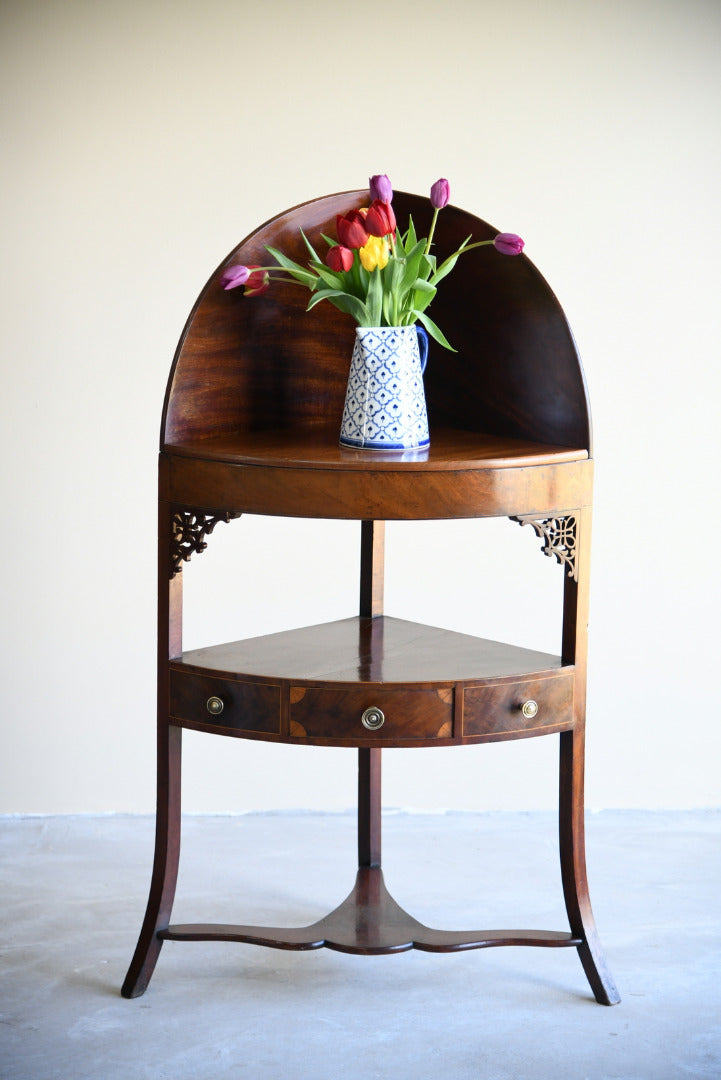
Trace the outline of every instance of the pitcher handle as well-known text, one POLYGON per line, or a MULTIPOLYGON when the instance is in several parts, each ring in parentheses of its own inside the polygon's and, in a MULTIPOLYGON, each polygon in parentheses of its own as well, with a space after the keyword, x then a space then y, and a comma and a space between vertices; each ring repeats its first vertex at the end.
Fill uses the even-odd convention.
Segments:
POLYGON ((416 325, 415 328, 417 333, 421 368, 421 374, 424 374, 426 367, 428 357, 429 345, 429 338, 427 333, 423 327, 416 325))

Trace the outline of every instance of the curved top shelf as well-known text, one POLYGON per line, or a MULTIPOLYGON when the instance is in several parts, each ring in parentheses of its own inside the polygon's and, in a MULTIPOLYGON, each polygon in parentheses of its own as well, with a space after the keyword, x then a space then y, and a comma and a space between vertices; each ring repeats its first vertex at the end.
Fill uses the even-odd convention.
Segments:
POLYGON ((423 472, 464 471, 529 467, 587 460, 589 454, 583 449, 554 446, 476 432, 434 429, 431 447, 420 450, 392 451, 354 450, 339 445, 337 426, 310 425, 303 428, 266 432, 246 432, 212 437, 196 443, 178 444, 171 449, 173 455, 201 460, 267 468, 377 472, 395 471, 402 462, 405 471, 423 472))
MULTIPOLYGON (((339 429, 355 327, 350 317, 323 303, 306 314, 307 290, 277 281, 261 296, 245 298, 241 290, 223 291, 219 276, 230 261, 267 265, 266 245, 273 245, 301 263, 306 259, 300 228, 320 252, 326 249, 321 233, 332 231, 336 215, 369 203, 367 190, 326 196, 285 211, 250 234, 212 274, 188 318, 170 373, 162 422, 161 448, 178 455, 250 464, 277 437, 275 465, 282 465, 295 428, 305 429, 300 467, 320 467, 320 444, 325 442, 326 463, 347 471, 358 467, 357 451, 340 451, 326 432, 339 429)), ((590 454, 590 417, 582 368, 563 310, 545 280, 525 255, 507 258, 486 247, 465 254, 455 271, 442 284, 430 311, 458 352, 450 353, 432 342, 425 382, 432 445, 424 469, 452 469, 458 462, 476 469, 487 452, 486 465, 518 464, 530 450, 514 443, 538 444, 542 452, 590 454), (453 448, 441 433, 455 430, 453 448)), ((476 240, 492 238, 499 231, 467 212, 448 205, 440 216, 433 246, 440 261, 470 235, 476 240)), ((411 214, 419 235, 427 234, 431 212, 429 199, 396 191, 393 205, 402 228, 411 214)), ((365 451, 363 466, 382 473, 403 459, 396 455, 387 462, 365 451)))
POLYGON ((200 508, 295 517, 374 519, 381 520, 508 516, 582 507, 590 502, 593 464, 585 449, 561 447, 475 432, 434 429, 429 449, 404 453, 346 449, 339 446, 337 426, 309 425, 303 428, 273 432, 244 432, 178 444, 161 454, 161 494, 171 502, 200 508))

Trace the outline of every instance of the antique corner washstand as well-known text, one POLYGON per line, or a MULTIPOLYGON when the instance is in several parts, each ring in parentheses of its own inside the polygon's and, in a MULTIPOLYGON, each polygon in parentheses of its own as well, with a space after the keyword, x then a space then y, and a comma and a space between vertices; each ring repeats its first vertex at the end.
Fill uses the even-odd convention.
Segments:
MULTIPOLYGON (((371 955, 415 948, 440 952, 505 945, 576 947, 596 1001, 610 1005, 620 1000, 595 930, 585 868, 583 783, 588 596, 592 477, 589 409, 582 370, 563 310, 528 258, 493 258, 481 250, 466 254, 462 273, 434 301, 433 314, 458 351, 427 368, 426 389, 431 429, 431 448, 408 455, 343 449, 337 441, 353 334, 348 318, 326 304, 305 315, 305 291, 279 283, 255 301, 221 290, 219 269, 212 275, 189 317, 171 370, 163 415, 159 475, 158 584, 159 604, 157 750, 158 790, 155 859, 146 915, 122 993, 132 998, 145 992, 164 940, 229 940, 289 949, 328 948, 371 955), (441 931, 425 927, 400 908, 385 888, 381 868, 381 755, 384 747, 436 747, 554 735, 560 736, 559 830, 562 877, 569 927, 564 931, 522 930, 441 931), (320 922, 304 928, 171 923, 180 847, 182 729, 235 738, 355 748, 358 753, 358 874, 349 898, 320 922), (503 517, 530 525, 562 567, 563 607, 560 652, 550 655, 383 615, 385 521, 503 517), (185 652, 182 648, 182 567, 217 524, 244 514, 350 519, 360 522, 360 601, 358 615, 338 622, 185 652)), ((244 264, 265 264, 267 243, 302 261, 301 227, 314 243, 336 215, 367 202, 367 191, 322 197, 281 214, 250 235, 232 255, 244 264)), ((440 259, 468 236, 490 239, 497 230, 457 208, 446 207, 437 244, 440 259)), ((393 205, 402 221, 411 212, 420 235, 430 214, 427 200, 396 192, 393 205)))

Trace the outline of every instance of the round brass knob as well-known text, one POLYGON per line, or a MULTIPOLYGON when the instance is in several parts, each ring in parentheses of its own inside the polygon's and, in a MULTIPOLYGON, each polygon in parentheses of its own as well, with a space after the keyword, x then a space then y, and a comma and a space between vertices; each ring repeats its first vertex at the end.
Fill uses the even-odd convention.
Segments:
POLYGON ((224 702, 219 696, 212 696, 207 699, 206 706, 208 713, 214 716, 219 716, 224 711, 224 702))
POLYGON ((381 709, 377 707, 369 707, 362 713, 361 721, 364 727, 371 731, 375 731, 381 728, 385 722, 385 716, 381 709))
POLYGON ((532 719, 538 714, 538 705, 536 701, 532 699, 530 699, 522 704, 521 709, 523 716, 527 719, 532 719))

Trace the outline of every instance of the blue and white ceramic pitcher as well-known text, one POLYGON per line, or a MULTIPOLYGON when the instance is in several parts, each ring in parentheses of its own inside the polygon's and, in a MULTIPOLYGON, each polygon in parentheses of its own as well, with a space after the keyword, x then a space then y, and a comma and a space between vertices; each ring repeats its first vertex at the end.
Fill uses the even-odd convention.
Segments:
POLYGON ((428 336, 421 327, 401 327, 357 328, 348 381, 340 438, 341 445, 353 448, 402 451, 425 448, 430 444, 423 379, 428 353, 428 336))

